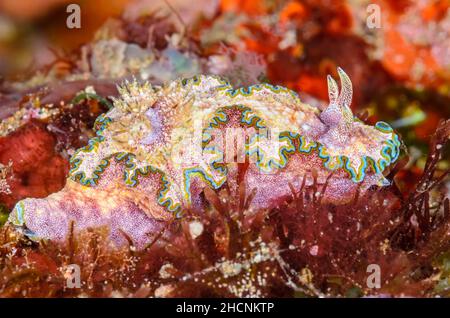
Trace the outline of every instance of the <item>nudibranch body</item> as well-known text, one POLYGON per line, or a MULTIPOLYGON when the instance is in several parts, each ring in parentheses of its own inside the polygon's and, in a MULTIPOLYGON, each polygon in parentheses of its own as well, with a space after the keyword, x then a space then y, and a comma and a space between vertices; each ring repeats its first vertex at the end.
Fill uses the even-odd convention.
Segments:
POLYGON ((63 239, 67 234, 70 222, 74 220, 76 229, 102 225, 110 225, 112 238, 119 243, 125 241, 119 232, 126 232, 139 247, 149 240, 149 234, 160 228, 163 222, 202 202, 201 192, 204 187, 219 188, 226 183, 237 183, 236 162, 247 162, 249 167, 242 182, 249 189, 257 189, 251 205, 255 208, 270 208, 279 204, 296 189, 313 184, 326 187, 324 199, 337 204, 348 201, 358 188, 363 191, 372 185, 384 185, 387 181, 382 174, 399 156, 400 140, 387 123, 379 122, 372 128, 354 117, 350 109, 352 86, 347 75, 340 68, 341 92, 332 77, 328 78, 330 105, 322 112, 316 108, 302 103, 296 93, 284 87, 260 84, 245 88, 234 89, 228 82, 217 77, 200 75, 193 78, 173 81, 162 87, 152 87, 149 83, 127 82, 119 89, 120 96, 114 102, 114 108, 96 120, 97 136, 72 156, 70 175, 65 189, 44 199, 27 199, 19 202, 10 217, 12 224, 23 226, 36 237, 63 239))

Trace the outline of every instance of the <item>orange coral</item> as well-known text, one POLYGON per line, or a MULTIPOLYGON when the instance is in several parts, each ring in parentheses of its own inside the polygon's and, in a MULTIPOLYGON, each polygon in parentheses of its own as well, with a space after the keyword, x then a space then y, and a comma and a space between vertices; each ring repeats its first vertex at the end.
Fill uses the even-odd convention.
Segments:
POLYGON ((243 12, 249 15, 260 15, 268 12, 268 8, 267 1, 255 0, 222 0, 220 6, 220 10, 227 12, 243 12))

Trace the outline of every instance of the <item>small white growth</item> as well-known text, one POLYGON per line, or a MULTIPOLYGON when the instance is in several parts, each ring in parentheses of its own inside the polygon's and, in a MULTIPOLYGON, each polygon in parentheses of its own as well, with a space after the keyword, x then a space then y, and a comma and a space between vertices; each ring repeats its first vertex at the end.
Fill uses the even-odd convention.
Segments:
POLYGON ((309 252, 311 252, 309 253, 313 256, 317 256, 318 255, 318 251, 319 249, 318 245, 315 245, 311 247, 309 252))
POLYGON ((86 86, 84 90, 85 93, 90 94, 96 94, 95 88, 92 86, 86 86))
POLYGON ((169 271, 174 269, 173 265, 169 263, 170 264, 165 264, 160 268, 159 272, 159 276, 163 279, 167 279, 172 277, 172 275, 169 271))
POLYGON ((241 272, 242 268, 242 264, 234 262, 228 261, 227 261, 220 264, 220 270, 224 276, 224 278, 235 276, 239 274, 241 272))
POLYGON ((328 215, 328 219, 330 223, 333 223, 333 214, 329 212, 328 215))
POLYGON ((161 298, 165 298, 169 296, 172 291, 173 293, 174 287, 171 285, 162 285, 156 289, 154 293, 155 297, 161 298))
POLYGON ((189 231, 192 238, 193 239, 195 239, 202 234, 204 228, 202 223, 198 221, 191 221, 189 225, 189 231))

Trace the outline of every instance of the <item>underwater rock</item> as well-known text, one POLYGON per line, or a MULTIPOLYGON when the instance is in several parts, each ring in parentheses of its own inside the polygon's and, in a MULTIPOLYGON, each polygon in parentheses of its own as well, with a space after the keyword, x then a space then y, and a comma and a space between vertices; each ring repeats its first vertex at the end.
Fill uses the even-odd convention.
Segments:
POLYGON ((153 87, 147 82, 141 84, 134 80, 118 88, 120 94, 111 110, 97 118, 95 126, 98 135, 71 157, 69 179, 63 190, 44 199, 25 199, 18 203, 9 218, 10 223, 23 228, 30 237, 62 240, 66 238, 72 221, 76 230, 105 225, 110 227, 112 240, 119 245, 126 243, 127 236, 141 249, 149 240, 149 234, 159 231, 166 221, 179 217, 191 209, 205 204, 201 194, 206 187, 219 189, 226 183, 231 187, 242 181, 247 189, 256 191, 250 208, 268 209, 278 206, 303 187, 315 187, 324 192, 323 202, 342 204, 350 201, 358 191, 366 191, 371 185, 382 186, 390 183, 383 176, 399 154, 400 140, 387 123, 379 122, 372 128, 353 116, 350 107, 352 96, 352 83, 342 69, 337 69, 342 83, 340 91, 334 79, 328 78, 330 105, 323 111, 301 102, 296 93, 283 87, 261 84, 235 89, 227 82, 217 77, 203 75, 171 82, 161 87, 153 87), (238 164, 248 164, 248 171, 240 182, 238 164))

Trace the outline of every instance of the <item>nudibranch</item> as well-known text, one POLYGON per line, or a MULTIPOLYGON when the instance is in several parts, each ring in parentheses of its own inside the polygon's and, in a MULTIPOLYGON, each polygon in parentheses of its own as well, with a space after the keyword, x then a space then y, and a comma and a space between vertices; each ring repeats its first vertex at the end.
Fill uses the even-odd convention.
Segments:
POLYGON ((114 102, 114 107, 98 118, 95 124, 96 137, 72 156, 69 177, 64 189, 43 199, 26 199, 18 202, 8 221, 27 231, 28 235, 39 238, 64 239, 73 220, 76 229, 105 225, 110 226, 112 239, 119 243, 125 241, 121 232, 125 232, 139 246, 143 246, 164 222, 203 202, 202 190, 206 187, 219 189, 226 183, 236 182, 238 173, 237 163, 247 162, 248 167, 242 184, 249 189, 257 189, 252 204, 253 208, 274 208, 292 194, 292 187, 297 190, 304 186, 326 187, 324 200, 336 204, 347 202, 358 191, 364 191, 373 185, 383 186, 389 183, 384 176, 389 166, 398 159, 400 147, 399 138, 387 123, 379 122, 374 126, 367 125, 353 116, 350 106, 352 97, 352 82, 340 67, 338 71, 341 82, 341 89, 332 77, 328 76, 329 106, 323 111, 301 102, 296 93, 284 87, 261 84, 235 89, 226 81, 218 77, 201 75, 188 79, 181 79, 157 87, 134 80, 118 87, 120 95, 114 102))

